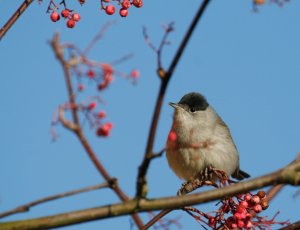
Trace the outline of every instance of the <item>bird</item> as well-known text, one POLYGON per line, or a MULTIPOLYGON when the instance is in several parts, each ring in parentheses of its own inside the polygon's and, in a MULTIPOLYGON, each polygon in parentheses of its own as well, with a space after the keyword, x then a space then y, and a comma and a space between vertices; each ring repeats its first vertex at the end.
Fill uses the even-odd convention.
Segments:
POLYGON ((190 92, 183 96, 178 103, 168 103, 174 108, 173 121, 166 145, 166 155, 169 166, 180 179, 187 181, 191 181, 197 179, 206 170, 211 167, 226 173, 226 175, 234 178, 240 180, 250 177, 250 175, 240 169, 239 162, 239 154, 228 127, 202 94, 195 92, 190 92))

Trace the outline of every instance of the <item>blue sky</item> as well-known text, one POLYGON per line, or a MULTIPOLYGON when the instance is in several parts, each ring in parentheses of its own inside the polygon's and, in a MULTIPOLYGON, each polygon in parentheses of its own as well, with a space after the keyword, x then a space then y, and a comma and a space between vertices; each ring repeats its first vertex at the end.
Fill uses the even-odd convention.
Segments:
MULTIPOLYGON (((160 81, 156 75, 156 60, 154 54, 145 43, 142 34, 142 26, 146 26, 153 42, 158 43, 162 35, 161 24, 175 21, 175 30, 169 39, 173 45, 164 48, 163 65, 167 67, 200 1, 175 2, 171 0, 145 1, 143 9, 130 9, 128 18, 106 15, 99 10, 99 2, 88 1, 82 8, 74 1, 71 6, 81 14, 81 20, 73 30, 67 29, 63 22, 52 23, 46 11, 47 0, 40 5, 34 2, 8 33, 0 43, 1 82, 0 99, 0 212, 42 197, 103 182, 73 134, 57 126, 60 137, 56 143, 51 142, 50 125, 53 113, 58 105, 66 101, 67 97, 62 71, 48 43, 55 31, 59 31, 62 40, 74 43, 83 49, 107 20, 116 20, 117 24, 108 31, 104 39, 90 52, 90 57, 105 62, 115 60, 129 53, 134 53, 134 58, 118 66, 119 71, 127 72, 136 67, 142 72, 138 84, 134 86, 118 76, 112 86, 100 96, 107 102, 103 107, 114 126, 110 139, 98 139, 86 125, 85 132, 99 157, 112 175, 119 178, 120 185, 130 196, 134 195, 137 170, 143 155, 154 104, 160 81)), ((241 167, 254 177, 276 170, 292 161, 299 151, 300 109, 299 101, 300 69, 299 1, 291 1, 282 7, 267 3, 254 14, 250 0, 216 0, 211 2, 184 53, 170 83, 160 119, 155 146, 156 152, 163 148, 171 123, 172 109, 167 102, 178 101, 186 92, 195 91, 203 93, 229 126, 240 153, 241 167)), ((56 201, 33 208, 30 212, 13 216, 2 220, 24 219, 98 206, 119 201, 109 190, 101 190, 56 201)), ((152 161, 148 176, 149 184, 149 197, 169 196, 175 194, 181 183, 168 167, 166 157, 152 161)), ((266 214, 270 217, 280 209, 279 220, 299 221, 300 201, 291 197, 298 189, 287 186, 272 203, 266 214)), ((62 228, 69 229, 121 228, 130 229, 130 221, 127 216, 62 228)), ((0 1, 0 24, 4 23, 22 1, 0 1)), ((182 212, 176 211, 169 218, 180 216, 180 222, 184 229, 200 229, 199 224, 182 212)), ((198 207, 205 211, 214 210, 214 203, 198 207)))

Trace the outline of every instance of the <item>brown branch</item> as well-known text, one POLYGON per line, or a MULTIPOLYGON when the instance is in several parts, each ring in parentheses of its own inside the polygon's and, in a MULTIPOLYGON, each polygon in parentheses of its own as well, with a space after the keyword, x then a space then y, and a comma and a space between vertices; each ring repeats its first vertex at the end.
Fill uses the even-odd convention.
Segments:
MULTIPOLYGON (((64 119, 63 120, 62 107, 60 109, 60 113, 59 117, 64 126, 74 133, 77 137, 88 155, 90 159, 98 171, 107 182, 111 184, 112 189, 123 202, 128 201, 129 199, 119 186, 117 181, 115 178, 111 177, 102 164, 91 147, 84 134, 81 128, 79 121, 78 111, 76 107, 75 93, 72 87, 69 62, 65 60, 63 46, 60 45, 59 40, 59 35, 56 33, 51 43, 54 52, 57 58, 61 64, 63 69, 67 87, 69 99, 69 104, 73 106, 71 110, 73 121, 68 121, 64 119)), ((137 214, 133 213, 132 217, 139 228, 143 226, 143 222, 142 221, 137 214)))
POLYGON ((275 196, 282 190, 285 185, 284 184, 280 184, 278 185, 273 186, 267 191, 266 196, 266 200, 269 202, 274 199, 275 196))
POLYGON ((44 203, 58 199, 70 196, 77 195, 77 194, 91 191, 103 188, 106 188, 110 186, 111 185, 107 183, 103 183, 101 184, 95 185, 79 189, 70 191, 63 193, 58 194, 42 198, 31 202, 20 206, 14 209, 1 213, 0 214, 0 218, 2 218, 11 215, 23 212, 25 212, 29 211, 31 207, 44 203))
POLYGON ((300 228, 300 221, 298 221, 296 222, 291 224, 285 227, 279 229, 282 230, 299 230, 300 228))
POLYGON ((152 226, 162 218, 172 211, 174 210, 172 209, 168 209, 164 210, 160 212, 156 215, 148 222, 143 226, 141 230, 145 230, 150 228, 152 226))
POLYGON ((78 129, 78 126, 72 122, 66 119, 65 120, 64 114, 64 110, 65 110, 64 106, 60 106, 58 110, 59 114, 59 120, 63 125, 66 128, 70 130, 75 131, 78 129))
POLYGON ((20 230, 27 229, 45 229, 54 228, 101 219, 126 215, 139 212, 166 209, 179 209, 188 206, 210 202, 216 200, 222 199, 226 197, 244 193, 253 190, 276 184, 283 184, 300 185, 300 161, 291 164, 280 170, 254 179, 230 185, 226 187, 184 196, 165 197, 157 199, 135 199, 122 203, 115 204, 77 211, 27 220, 0 223, 0 230, 9 230, 16 229, 20 230))
POLYGON ((34 0, 25 0, 16 11, 5 24, 1 29, 0 32, 0 41, 3 38, 6 33, 12 26, 17 20, 21 15, 33 1, 34 0))
POLYGON ((158 73, 160 77, 161 81, 160 89, 157 98, 151 124, 146 147, 143 160, 138 170, 137 182, 136 191, 136 197, 145 197, 147 191, 147 187, 146 176, 149 166, 151 159, 151 155, 153 151, 153 147, 159 118, 161 109, 168 83, 171 78, 175 68, 187 44, 190 39, 193 32, 197 24, 204 12, 210 0, 203 0, 200 6, 198 11, 195 16, 185 35, 181 44, 177 51, 169 68, 167 72, 161 69, 158 69, 158 73))

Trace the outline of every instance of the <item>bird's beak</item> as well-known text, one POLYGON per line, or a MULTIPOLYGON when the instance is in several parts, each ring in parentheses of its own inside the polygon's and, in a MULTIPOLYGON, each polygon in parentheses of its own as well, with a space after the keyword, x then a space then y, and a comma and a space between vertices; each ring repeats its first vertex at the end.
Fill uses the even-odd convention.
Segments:
POLYGON ((177 103, 170 102, 169 105, 176 109, 180 107, 181 106, 177 103))

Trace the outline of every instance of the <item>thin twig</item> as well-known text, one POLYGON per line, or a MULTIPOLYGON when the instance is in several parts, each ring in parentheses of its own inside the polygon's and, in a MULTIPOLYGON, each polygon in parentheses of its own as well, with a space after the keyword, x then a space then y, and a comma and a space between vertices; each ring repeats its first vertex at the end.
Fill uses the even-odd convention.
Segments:
POLYGON ((96 43, 104 37, 104 35, 109 28, 110 27, 114 24, 115 24, 115 21, 111 21, 107 23, 100 29, 100 31, 98 33, 92 40, 88 45, 84 51, 83 52, 83 56, 86 56, 96 43))
POLYGON ((269 202, 274 199, 275 196, 283 189, 285 185, 283 184, 278 184, 280 185, 275 185, 273 186, 267 191, 266 196, 266 200, 269 202))
POLYGON ((198 11, 195 16, 185 35, 181 44, 177 51, 169 68, 167 72, 160 69, 158 71, 161 81, 160 89, 158 94, 154 111, 152 119, 146 147, 143 160, 138 170, 137 182, 136 191, 136 197, 142 197, 146 196, 147 191, 146 180, 146 176, 149 166, 151 159, 151 155, 153 151, 153 147, 159 118, 161 109, 168 83, 171 78, 175 68, 194 30, 197 24, 204 12, 210 0, 203 0, 198 11))
POLYGON ((70 196, 76 195, 82 193, 91 191, 103 188, 106 188, 110 186, 110 184, 108 183, 103 183, 101 184, 90 186, 83 188, 70 191, 54 195, 42 198, 31 202, 20 206, 14 209, 1 213, 0 214, 0 218, 2 218, 10 215, 17 214, 17 213, 29 211, 31 207, 44 203, 58 199, 63 198, 70 196))
POLYGON ((33 1, 34 0, 25 0, 16 11, 5 24, 1 29, 0 32, 0 41, 3 38, 6 33, 12 26, 17 20, 21 15, 29 6, 33 1))
POLYGON ((171 209, 168 209, 164 210, 160 212, 156 215, 148 222, 140 229, 142 230, 146 230, 148 229, 161 219, 165 216, 172 211, 174 210, 171 209))
POLYGON ((168 24, 165 28, 165 32, 158 49, 157 50, 157 56, 158 66, 158 70, 159 70, 163 69, 162 62, 161 58, 163 49, 166 44, 167 38, 171 31, 172 32, 174 29, 174 22, 172 22, 168 24))
POLYGON ((164 147, 160 152, 156 153, 152 153, 150 157, 152 159, 154 159, 162 156, 166 150, 165 149, 164 147))

